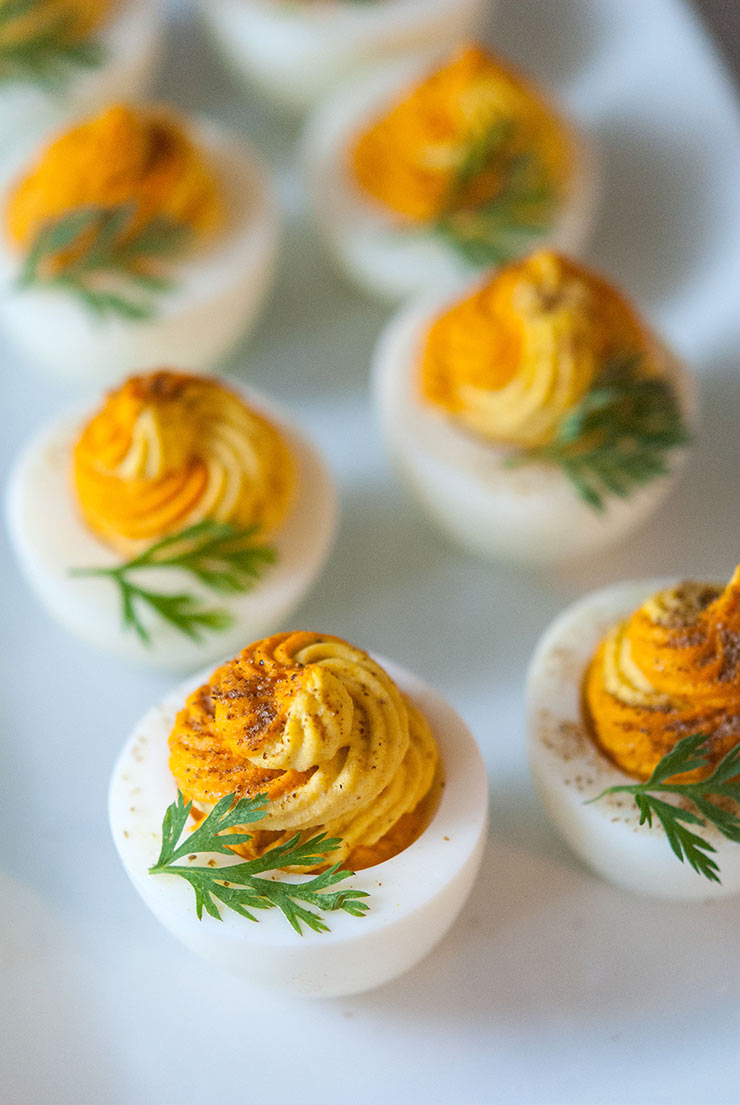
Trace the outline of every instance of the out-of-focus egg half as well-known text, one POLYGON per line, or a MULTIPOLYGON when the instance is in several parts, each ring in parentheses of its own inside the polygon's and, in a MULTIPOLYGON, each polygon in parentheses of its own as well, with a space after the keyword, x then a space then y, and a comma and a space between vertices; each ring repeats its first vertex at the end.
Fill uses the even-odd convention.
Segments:
POLYGON ((484 0, 201 0, 200 9, 219 46, 233 68, 277 102, 294 110, 306 110, 340 78, 356 73, 358 66, 385 61, 430 48, 443 49, 449 42, 472 31, 484 6, 484 0))
POLYGON ((97 648, 153 666, 190 670, 277 626, 299 603, 324 565, 336 531, 337 501, 333 482, 318 453, 289 418, 260 396, 210 378, 162 371, 128 379, 93 415, 76 412, 58 417, 29 442, 11 474, 8 499, 9 529, 19 564, 32 588, 53 615, 72 632, 97 648), (117 570, 143 554, 148 562, 115 575, 117 570), (157 555, 148 551, 164 539, 168 542, 157 555), (161 562, 181 557, 177 564, 161 562))
POLYGON ((160 52, 164 11, 158 0, 38 0, 20 5, 12 0, 0 5, 0 159, 4 162, 17 147, 24 149, 76 117, 96 109, 100 103, 146 96, 160 52))
POLYGON ((464 284, 475 273, 496 266, 543 243, 577 253, 591 225, 596 193, 596 170, 589 146, 526 79, 475 44, 458 48, 451 56, 398 61, 341 87, 309 119, 302 154, 315 218, 332 254, 349 277, 370 292, 392 299, 464 284))
MULTIPOLYGON (((194 952, 250 982, 305 996, 328 997, 360 992, 381 985, 417 963, 443 937, 464 904, 476 876, 485 843, 489 786, 479 749, 460 717, 435 691, 394 664, 373 658, 337 638, 305 632, 280 635, 248 647, 233 661, 178 690, 145 716, 126 744, 114 770, 110 793, 110 821, 115 842, 129 877, 158 919, 194 952), (358 873, 337 885, 366 892, 367 913, 358 917, 338 909, 319 913, 330 931, 293 931, 277 909, 254 911, 258 924, 220 906, 221 920, 207 915, 197 918, 192 890, 180 877, 147 873, 158 860, 162 819, 178 788, 202 817, 222 796, 267 794, 267 814, 238 852, 250 859, 300 833, 303 840, 322 831, 343 843, 328 859, 358 873)), ((225 876, 236 857, 193 858, 186 829, 186 864, 216 864, 225 876)), ((277 878, 306 881, 282 872, 277 878)))
POLYGON ((422 298, 400 310, 381 336, 374 355, 373 390, 385 439, 408 486, 428 514, 456 541, 478 555, 534 565, 590 553, 624 536, 660 503, 679 471, 695 410, 694 386, 686 370, 646 326, 626 299, 604 280, 561 255, 544 250, 509 265, 458 300, 444 295, 422 298))
POLYGON ((159 363, 173 363, 190 370, 209 371, 253 325, 273 280, 279 232, 279 216, 271 182, 256 154, 239 139, 209 122, 185 120, 162 108, 116 105, 68 130, 42 151, 5 189, 0 240, 0 280, 8 289, 0 304, 0 324, 22 355, 51 374, 77 384, 115 382, 130 372, 159 363))
MULTIPOLYGON (((640 813, 632 796, 621 791, 590 802, 608 788, 636 784, 649 778, 660 759, 682 738, 700 732, 709 737, 709 762, 713 765, 740 740, 740 568, 728 586, 650 580, 620 583, 586 596, 562 613, 544 634, 531 661, 527 684, 527 702, 530 762, 538 792, 555 826, 574 851, 603 878, 629 890, 656 897, 693 900, 732 895, 740 892, 740 847, 709 824, 686 823, 686 829, 703 837, 712 847, 721 882, 710 881, 684 861, 680 863, 655 812, 651 824, 640 824, 640 813)), ((702 812, 684 798, 657 791, 655 797, 696 814, 702 812)), ((720 798, 716 800, 737 815, 739 805, 720 798)), ((689 781, 712 768, 690 775, 681 772, 678 781, 689 781)))

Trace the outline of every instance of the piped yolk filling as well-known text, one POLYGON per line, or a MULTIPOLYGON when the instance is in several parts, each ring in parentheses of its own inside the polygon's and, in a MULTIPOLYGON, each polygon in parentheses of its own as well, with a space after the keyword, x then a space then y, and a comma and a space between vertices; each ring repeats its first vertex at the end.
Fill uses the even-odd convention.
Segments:
POLYGON ((644 373, 656 370, 657 345, 630 304, 609 284, 581 266, 551 251, 540 251, 507 266, 471 296, 453 305, 434 321, 427 332, 419 368, 419 389, 425 401, 489 442, 525 447, 541 446, 552 442, 565 415, 589 392, 599 371, 614 357, 627 354, 640 357, 644 373))
MULTIPOLYGON (((156 220, 183 228, 200 238, 216 230, 223 221, 224 213, 220 185, 207 161, 176 119, 163 111, 117 104, 60 136, 45 149, 35 167, 13 188, 5 212, 7 235, 20 251, 29 250, 43 228, 80 209, 116 210, 124 207, 131 214, 120 236, 120 243, 130 240, 156 220)), ((78 256, 75 246, 57 255, 56 265, 63 268, 66 258, 78 256)))
POLYGON ((511 164, 523 158, 535 158, 538 163, 540 185, 558 196, 567 188, 573 156, 572 138, 566 126, 533 87, 478 46, 472 45, 459 49, 451 59, 402 96, 354 140, 349 153, 352 174, 359 187, 383 207, 413 222, 428 222, 451 210, 473 210, 499 193, 511 164))
MULTIPOLYGON (((649 777, 660 759, 683 737, 702 731, 709 737, 708 760, 714 766, 740 738, 740 566, 726 588, 692 581, 654 595, 628 618, 614 626, 598 648, 588 668, 584 688, 586 711, 595 740, 613 761, 627 773, 644 780, 649 777)), ((707 774, 711 767, 692 775, 707 774)))
POLYGON ((11 47, 24 45, 38 39, 53 35, 55 39, 67 44, 79 42, 98 29, 108 17, 115 4, 115 0, 37 0, 32 6, 9 19, 4 19, 0 25, 0 47, 7 49, 11 47))
POLYGON ((239 797, 267 793, 269 807, 250 841, 236 849, 248 858, 299 832, 307 837, 321 831, 344 841, 334 858, 355 869, 374 865, 405 849, 420 833, 431 816, 439 793, 440 773, 436 744, 424 716, 400 693, 391 679, 368 655, 337 638, 313 633, 283 633, 253 644, 220 669, 188 699, 169 737, 170 767, 180 789, 202 816, 225 794, 236 792, 239 797))
POLYGON ((274 530, 284 518, 294 497, 295 465, 291 451, 276 428, 227 387, 212 379, 164 370, 130 379, 108 395, 102 407, 84 428, 73 450, 72 480, 77 504, 84 521, 104 542, 127 556, 161 537, 207 519, 243 526, 259 526, 261 536, 274 530))

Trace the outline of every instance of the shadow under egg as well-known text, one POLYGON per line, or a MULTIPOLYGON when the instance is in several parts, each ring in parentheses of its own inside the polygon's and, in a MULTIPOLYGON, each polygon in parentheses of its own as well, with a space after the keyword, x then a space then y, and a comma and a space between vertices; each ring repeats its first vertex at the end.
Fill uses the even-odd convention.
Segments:
POLYGON ((623 544, 592 560, 558 568, 557 578, 572 597, 621 579, 649 576, 720 580, 729 578, 740 557, 740 529, 738 522, 740 499, 736 474, 738 415, 740 408, 740 381, 737 352, 728 349, 708 361, 700 378, 701 417, 690 456, 677 487, 642 529, 623 544))
POLYGON ((499 0, 484 24, 484 37, 494 50, 510 60, 545 88, 563 86, 577 78, 580 72, 593 64, 597 54, 599 42, 603 42, 609 33, 606 24, 609 12, 590 0, 574 0, 567 4, 551 4, 538 0, 499 0))
POLYGON ((549 1051, 560 1045, 569 1062, 585 1047, 630 1022, 638 1037, 644 1026, 671 1025, 674 1033, 689 1040, 694 1011, 681 1015, 687 989, 699 986, 726 991, 739 971, 735 964, 726 976, 721 942, 730 935, 735 909, 731 902, 704 906, 638 900, 583 873, 579 863, 556 863, 521 845, 503 843, 493 833, 475 887, 455 928, 445 936, 433 956, 381 990, 351 999, 346 1006, 358 1013, 382 1015, 391 1032, 412 1022, 420 1032, 430 1025, 453 1025, 458 1038, 482 1034, 491 1049, 509 1033, 520 1034, 549 1051), (692 961, 677 971, 666 944, 666 932, 671 934, 670 948, 692 947, 692 961), (640 1005, 635 1007, 636 982, 639 978, 640 1005))
POLYGON ((723 226, 717 216, 717 200, 713 190, 710 161, 703 156, 701 145, 682 132, 680 119, 673 130, 651 129, 627 115, 602 116, 597 122, 594 131, 601 162, 603 193, 593 233, 589 259, 618 282, 649 316, 673 298, 692 292, 711 268, 711 258, 723 226))
MULTIPOLYGON (((412 601, 412 586, 417 587, 446 568, 449 553, 444 543, 429 532, 422 518, 409 509, 401 493, 370 482, 358 481, 343 488, 340 530, 333 554, 320 582, 298 614, 313 616, 316 623, 349 640, 362 641, 365 648, 377 649, 402 661, 410 660, 411 654, 401 646, 408 641, 410 619, 419 605, 412 601)), ((426 619, 433 615, 427 608, 426 619)))
POLYGON ((175 5, 170 13, 171 28, 167 38, 164 58, 155 87, 155 95, 189 114, 215 116, 236 133, 254 142, 268 160, 280 163, 286 160, 298 133, 298 122, 278 114, 262 96, 255 95, 245 82, 220 56, 196 7, 175 5))
POLYGON ((312 400, 323 393, 353 395, 367 386, 368 367, 379 329, 388 316, 388 309, 365 299, 337 275, 311 226, 301 217, 291 220, 285 230, 272 304, 260 321, 258 331, 248 345, 244 342, 229 360, 232 370, 288 401, 296 408, 302 399, 312 400))

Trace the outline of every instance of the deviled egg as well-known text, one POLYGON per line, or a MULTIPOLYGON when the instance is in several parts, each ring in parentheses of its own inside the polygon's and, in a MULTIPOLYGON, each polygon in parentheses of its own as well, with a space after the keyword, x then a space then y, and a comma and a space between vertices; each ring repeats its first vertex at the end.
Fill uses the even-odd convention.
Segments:
POLYGON ((307 127, 303 155, 312 204, 319 227, 332 253, 350 278, 373 293, 393 299, 461 284, 475 274, 544 244, 577 253, 589 229, 595 201, 596 171, 588 145, 526 79, 478 45, 467 45, 442 60, 418 59, 394 63, 349 83, 318 108, 307 127))
POLYGON ((279 103, 300 111, 311 105, 340 78, 354 73, 359 65, 384 61, 427 48, 443 48, 449 41, 470 32, 484 6, 484 0, 201 0, 200 8, 218 44, 233 68, 279 103))
POLYGON ((25 147, 31 139, 38 140, 77 116, 96 109, 100 103, 146 95, 160 51, 163 19, 163 7, 152 0, 34 0, 20 4, 13 0, 0 4, 0 158, 6 159, 16 147, 25 147))
POLYGON ((192 670, 278 624, 295 608, 323 566, 333 539, 337 510, 334 486, 318 454, 290 420, 258 396, 213 379, 164 370, 130 378, 91 415, 76 411, 57 418, 30 442, 11 474, 8 501, 9 530, 20 567, 43 604, 71 631, 95 647, 155 666, 192 670))
POLYGON ((374 355, 373 382, 382 431, 406 482, 427 513, 455 540, 480 556, 537 564, 589 553, 623 536, 660 503, 678 471, 694 413, 694 388, 687 372, 616 289, 585 268, 549 250, 512 263, 459 299, 443 295, 419 299, 399 312, 381 336, 374 355))
MULTIPOLYGON (((722 787, 709 787, 697 804, 684 784, 705 780, 722 758, 740 745, 740 567, 727 587, 697 582, 634 581, 618 584, 587 596, 565 611, 544 634, 531 662, 527 684, 530 761, 538 792, 557 829, 577 854, 602 877, 622 887, 651 896, 691 900, 740 893, 740 824, 733 839, 723 834, 706 817, 712 802, 719 820, 740 815, 740 804, 722 793, 722 787), (646 789, 657 800, 646 823, 631 793, 623 789, 649 780, 662 758, 672 753, 662 784, 646 789), (663 829, 660 803, 668 803, 668 832, 663 829), (699 751, 677 746, 679 741, 700 742, 699 751), (707 847, 684 837, 684 832, 701 838, 707 847), (670 815, 675 808, 681 821, 677 829, 670 815), (709 875, 700 870, 709 861, 709 875), (675 792, 664 787, 681 784, 675 792)), ((738 777, 737 761, 724 782, 738 777)))
POLYGON ((209 123, 186 121, 161 108, 114 105, 57 137, 7 189, 4 199, 4 225, 0 240, 0 281, 7 287, 0 303, 0 325, 27 359, 57 376, 76 383, 106 383, 153 364, 172 363, 191 370, 210 370, 253 324, 272 280, 278 239, 278 213, 271 185, 256 156, 237 139, 209 123))
MULTIPOLYGON (((110 819, 114 840, 129 877, 159 920, 194 952, 250 982, 306 996, 338 996, 374 988, 413 966, 440 940, 459 912, 473 884, 485 843, 488 786, 480 751, 460 718, 436 692, 403 670, 325 633, 291 632, 254 643, 212 674, 195 678, 145 716, 126 744, 114 770, 110 792, 110 819), (235 863, 258 859, 257 874, 283 867, 280 850, 271 865, 269 853, 326 833, 336 845, 313 869, 337 862, 353 874, 332 889, 366 894, 353 909, 322 910, 320 897, 297 901, 330 931, 318 931, 306 916, 295 915, 297 933, 278 909, 242 900, 258 924, 233 910, 239 894, 247 895, 247 882, 227 881, 214 917, 201 897, 202 920, 186 877, 198 866, 217 897, 235 863), (230 824, 252 835, 224 854, 204 860, 197 847, 200 827, 230 807, 229 795, 241 801, 263 795, 266 803, 256 827, 230 824), (184 831, 182 873, 148 873, 171 855, 176 826, 184 831), (169 819, 168 843, 160 856, 163 815, 180 791, 176 816, 169 819), (198 830, 190 838, 185 827, 187 801, 198 830)), ((298 883, 306 895, 306 878, 274 873, 270 878, 298 883)), ((290 863, 293 870, 313 866, 290 863)))

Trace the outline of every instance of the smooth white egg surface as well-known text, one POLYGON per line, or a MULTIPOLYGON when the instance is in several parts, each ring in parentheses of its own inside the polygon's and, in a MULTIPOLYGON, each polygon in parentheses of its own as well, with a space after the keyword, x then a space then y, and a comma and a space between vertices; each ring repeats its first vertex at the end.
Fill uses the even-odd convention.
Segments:
POLYGON ((119 0, 108 20, 95 37, 103 51, 103 62, 94 68, 74 70, 59 93, 21 80, 4 82, 0 99, 0 165, 18 148, 26 149, 80 115, 95 111, 102 103, 120 100, 137 100, 147 95, 161 54, 164 18, 162 5, 152 0, 119 0))
POLYGON ((493 5, 482 0, 308 0, 304 4, 278 0, 201 0, 200 9, 215 39, 231 66, 279 103, 297 111, 307 109, 340 78, 355 72, 359 65, 393 58, 427 48, 441 48, 471 32, 485 6, 487 10, 493 5))
MULTIPOLYGON (((351 177, 347 154, 353 140, 406 88, 426 74, 439 55, 427 53, 413 60, 405 59, 385 65, 340 86, 316 110, 307 123, 301 157, 314 218, 332 256, 351 281, 372 294, 394 301, 419 293, 463 287, 478 270, 463 260, 454 249, 424 230, 423 226, 408 228, 363 193, 351 177)), ((576 163, 573 167, 571 195, 561 208, 550 233, 531 245, 548 246, 577 256, 585 242, 593 220, 598 194, 598 175, 595 156, 590 144, 582 137, 575 141, 576 163)))
POLYGON ((674 580, 627 581, 592 593, 571 606, 556 619, 541 638, 530 665, 526 692, 530 765, 539 795, 552 821, 574 852, 601 877, 627 890, 659 898, 686 900, 706 900, 740 893, 740 847, 719 834, 711 825, 699 831, 715 848, 722 884, 710 882, 676 857, 660 824, 639 825, 639 812, 629 794, 610 795, 592 804, 585 804, 608 787, 636 782, 604 755, 591 738, 582 711, 583 679, 593 652, 612 625, 637 609, 650 595, 676 582, 674 580))
MULTIPOLYGON (((197 920, 192 889, 175 876, 150 876, 147 869, 158 860, 163 813, 176 796, 176 786, 169 771, 167 737, 186 696, 211 674, 208 670, 173 693, 142 719, 123 749, 113 772, 109 802, 110 822, 114 840, 127 873, 149 908, 175 936, 200 956, 252 983, 307 997, 331 997, 361 992, 381 985, 416 964, 441 939, 459 913, 474 883, 486 838, 488 791, 486 772, 477 744, 458 714, 436 692, 394 664, 379 658, 378 662, 426 716, 438 745, 446 780, 439 805, 429 825, 413 844, 391 859, 355 874, 346 884, 369 893, 369 911, 361 918, 338 912, 324 914, 330 932, 296 934, 277 910, 261 912, 258 924, 225 910, 221 921, 206 915, 197 920)), ((213 857, 218 866, 232 862, 226 857, 213 857)))
POLYGON ((14 288, 21 260, 0 235, 0 282, 7 290, 0 301, 0 324, 12 343, 30 362, 51 375, 77 385, 109 384, 153 364, 177 364, 182 370, 211 371, 252 327, 273 282, 279 238, 279 212, 270 177, 254 152, 239 139, 208 121, 190 123, 188 132, 193 142, 203 150, 222 185, 227 213, 226 225, 211 239, 198 243, 172 262, 168 272, 174 286, 156 297, 156 314, 152 319, 131 321, 119 316, 96 317, 75 295, 53 288, 14 288))
MULTIPOLYGON (((417 374, 426 334, 433 319, 450 303, 449 295, 420 298, 398 312, 381 335, 372 360, 372 387, 383 434, 404 481, 429 517, 453 539, 473 553, 486 558, 511 560, 536 566, 589 554, 624 537, 659 505, 677 477, 687 450, 675 450, 671 455, 671 472, 637 489, 627 498, 607 497, 607 508, 599 513, 588 506, 558 467, 539 462, 510 467, 513 450, 481 440, 420 399, 417 386, 417 374)), ((675 387, 689 424, 695 420, 695 385, 685 368, 666 351, 666 374, 675 387)))
POLYGON ((70 482, 71 449, 87 416, 79 411, 60 416, 31 440, 14 467, 8 484, 7 517, 9 532, 20 567, 38 598, 67 629, 93 646, 129 660, 161 668, 192 670, 276 629, 302 599, 325 564, 336 530, 338 509, 337 496, 331 476, 317 452, 289 418, 260 396, 240 389, 246 401, 276 424, 297 461, 297 482, 294 504, 277 531, 266 539, 276 550, 276 564, 267 567, 252 591, 225 597, 203 587, 189 573, 163 568, 136 572, 136 581, 153 590, 170 593, 188 591, 209 608, 227 609, 234 621, 226 630, 204 632, 200 641, 194 641, 142 607, 140 615, 152 638, 147 646, 130 628, 123 629, 119 591, 110 579, 71 576, 72 569, 120 565, 122 558, 99 541, 79 517, 70 482))

